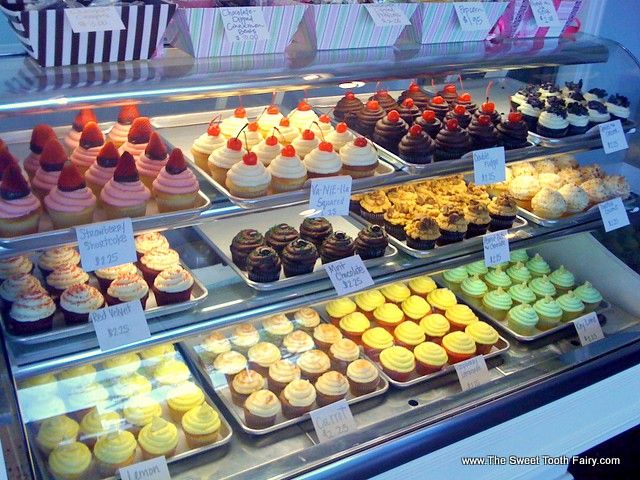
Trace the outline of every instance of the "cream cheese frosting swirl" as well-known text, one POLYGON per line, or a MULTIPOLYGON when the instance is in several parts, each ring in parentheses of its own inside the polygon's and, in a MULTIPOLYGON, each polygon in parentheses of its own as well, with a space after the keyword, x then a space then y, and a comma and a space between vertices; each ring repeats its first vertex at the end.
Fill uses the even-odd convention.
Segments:
POLYGON ((295 407, 304 407, 308 406, 314 402, 316 398, 316 391, 312 384, 309 381, 301 379, 297 379, 288 384, 283 391, 283 395, 290 404, 295 407))
POLYGON ((77 313, 88 313, 96 310, 100 308, 104 305, 104 298, 98 289, 86 284, 77 284, 65 289, 60 298, 60 306, 67 311, 77 313))
POLYGON ((10 313, 11 318, 18 322, 34 322, 48 317, 54 313, 56 308, 52 299, 42 289, 36 288, 21 291, 12 305, 10 313))
POLYGON ((158 291, 173 293, 185 291, 195 283, 192 275, 182 267, 177 265, 161 271, 155 279, 154 282, 154 286, 158 291))

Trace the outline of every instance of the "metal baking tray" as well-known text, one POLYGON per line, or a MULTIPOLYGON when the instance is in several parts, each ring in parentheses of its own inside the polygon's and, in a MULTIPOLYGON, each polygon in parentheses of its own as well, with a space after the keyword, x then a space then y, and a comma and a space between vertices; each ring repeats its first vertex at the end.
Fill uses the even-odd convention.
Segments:
MULTIPOLYGON (((442 246, 435 245, 433 249, 427 250, 421 250, 412 248, 407 245, 406 241, 400 240, 389 234, 389 242, 394 245, 400 250, 416 258, 427 258, 445 253, 448 254, 453 254, 467 249, 468 247, 481 245, 483 236, 479 236, 468 239, 463 239, 462 241, 442 246)), ((527 226, 529 222, 517 215, 512 228, 508 229, 507 239, 512 240, 519 238, 519 230, 527 226)), ((350 215, 365 225, 369 225, 372 223, 355 213, 350 211, 350 215)))
MULTIPOLYGON (((194 373, 193 367, 176 349, 175 356, 178 360, 182 360, 190 369, 191 373, 189 380, 200 386, 204 393, 206 402, 218 412, 221 424, 219 432, 218 440, 208 445, 193 449, 187 445, 183 431, 180 425, 171 419, 166 402, 159 402, 162 407, 162 417, 174 423, 178 428, 178 444, 174 455, 166 459, 167 463, 171 464, 202 453, 211 451, 229 443, 234 432, 230 424, 221 411, 213 401, 206 388, 194 373)), ((27 422, 26 426, 30 443, 33 447, 35 458, 36 467, 39 471, 40 478, 54 480, 47 468, 47 458, 36 446, 35 440, 37 432, 37 428, 27 422)), ((98 473, 95 463, 96 458, 92 457, 92 464, 88 474, 82 478, 89 480, 112 480, 121 477, 117 476, 104 477, 98 473)), ((154 384, 154 389, 151 394, 154 397, 164 397, 163 388, 154 384)), ((136 456, 133 463, 137 463, 143 460, 139 445, 136 449, 136 456)), ((108 388, 109 378, 99 378, 102 371, 98 371, 97 380, 108 388)), ((137 372, 149 377, 144 372, 144 367, 137 372)), ((121 411, 121 404, 115 408, 121 411)))
MULTIPOLYGON (((535 143, 545 147, 558 147, 580 143, 597 138, 600 136, 599 126, 597 124, 582 134, 568 135, 564 137, 558 138, 545 137, 533 131, 529 131, 529 138, 535 143)), ((622 123, 623 131, 627 134, 632 134, 636 132, 636 124, 632 121, 628 120, 622 123)))
MULTIPOLYGON (((244 280, 246 284, 257 290, 276 290, 315 281, 327 277, 319 258, 312 273, 286 278, 282 272, 279 281, 262 283, 250 280, 247 273, 241 270, 233 263, 229 247, 235 235, 242 230, 252 228, 264 234, 272 226, 279 223, 286 223, 297 229, 304 219, 305 206, 293 206, 272 211, 268 214, 260 213, 253 213, 227 219, 223 219, 196 227, 207 242, 225 262, 231 268, 244 280)), ((364 226, 349 217, 338 217, 327 217, 334 227, 334 231, 343 231, 355 239, 358 233, 364 226)), ((397 248, 389 244, 385 252, 384 256, 363 261, 367 267, 375 266, 388 262, 397 252, 397 248)))
MULTIPOLYGON (((0 322, 0 327, 5 337, 11 342, 19 344, 34 345, 44 343, 51 341, 58 341, 68 338, 93 333, 94 329, 91 323, 68 326, 64 321, 62 312, 58 309, 54 314, 53 323, 53 329, 49 331, 30 335, 15 335, 9 332, 5 325, 4 321, 0 322)), ((156 306, 155 297, 153 291, 149 288, 149 298, 147 301, 147 306, 144 311, 145 316, 148 320, 158 317, 172 314, 190 309, 207 298, 208 294, 208 290, 205 286, 198 278, 186 265, 182 264, 183 267, 192 274, 194 281, 190 301, 162 306, 156 306)), ((90 284, 97 288, 97 281, 90 273, 90 284)))

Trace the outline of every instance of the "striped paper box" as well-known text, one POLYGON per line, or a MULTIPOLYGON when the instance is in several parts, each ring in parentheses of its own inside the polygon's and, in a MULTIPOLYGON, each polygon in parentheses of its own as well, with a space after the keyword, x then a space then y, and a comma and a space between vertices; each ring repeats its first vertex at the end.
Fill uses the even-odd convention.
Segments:
POLYGON ((300 24, 307 6, 303 5, 278 6, 261 7, 269 34, 269 39, 265 41, 253 41, 231 42, 225 32, 221 11, 225 8, 197 8, 179 9, 174 21, 170 27, 167 37, 172 45, 181 49, 197 58, 274 53, 283 53, 290 43, 300 24))
POLYGON ((509 5, 494 30, 497 35, 502 37, 513 38, 558 37, 564 33, 566 29, 576 21, 578 13, 584 0, 553 0, 560 21, 560 25, 556 27, 538 27, 529 4, 529 0, 510 0, 509 5))
POLYGON ((157 0, 144 0, 144 5, 124 5, 114 7, 122 19, 125 29, 117 31, 74 33, 64 14, 64 9, 25 10, 22 0, 0 0, 0 8, 8 18, 11 26, 28 54, 44 67, 73 65, 146 59, 150 58, 163 38, 164 32, 176 9, 176 5, 157 0))

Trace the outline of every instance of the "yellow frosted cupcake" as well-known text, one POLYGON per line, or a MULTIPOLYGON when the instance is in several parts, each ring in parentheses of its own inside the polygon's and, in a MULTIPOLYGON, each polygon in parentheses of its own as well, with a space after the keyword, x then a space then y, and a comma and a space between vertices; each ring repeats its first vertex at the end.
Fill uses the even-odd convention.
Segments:
POLYGON ((359 293, 354 298, 354 300, 358 310, 366 316, 370 320, 374 320, 373 313, 378 307, 385 303, 385 298, 379 290, 375 289, 359 293))
POLYGON ((36 436, 36 444, 41 451, 47 455, 65 440, 76 440, 79 430, 79 426, 77 422, 65 415, 60 415, 43 420, 36 436))
POLYGON ((143 362, 146 371, 152 373, 155 368, 162 360, 175 357, 175 347, 170 343, 157 345, 138 352, 143 362))
POLYGON ((85 479, 91 466, 92 455, 88 447, 82 443, 69 440, 67 440, 55 448, 48 457, 48 466, 49 470, 56 480, 80 480, 85 479))
POLYGON ((429 293, 437 288, 436 284, 431 277, 427 275, 424 275, 410 280, 407 284, 412 294, 424 297, 426 297, 429 293))
POLYGON ((437 313, 444 314, 447 308, 457 304, 457 300, 453 292, 447 288, 439 288, 430 292, 427 296, 427 302, 432 306, 433 313, 437 313))
POLYGON ((151 393, 152 389, 151 382, 144 376, 138 373, 134 373, 130 375, 119 377, 113 386, 113 393, 118 397, 126 399, 136 395, 151 393))
POLYGON ((451 330, 450 324, 446 317, 440 314, 430 314, 421 319, 419 326, 425 332, 426 340, 434 343, 441 344, 442 338, 451 330))
POLYGON ((385 373, 392 379, 399 382, 404 382, 408 381, 410 377, 415 370, 415 357, 412 351, 406 348, 399 346, 393 346, 383 350, 380 354, 380 363, 385 373))
POLYGON ((138 441, 141 448, 143 459, 149 459, 160 456, 168 458, 174 455, 178 440, 178 434, 176 426, 160 417, 155 417, 152 422, 143 427, 138 437, 138 441))
POLYGON ((107 411, 100 414, 97 408, 94 408, 82 418, 79 431, 79 440, 91 448, 94 446, 97 440, 111 430, 119 428, 122 423, 122 419, 118 413, 113 411, 107 411))
POLYGON ((161 416, 162 412, 161 407, 158 402, 148 395, 138 395, 128 400, 124 405, 123 414, 127 423, 128 423, 130 431, 135 434, 140 431, 141 428, 150 423, 155 418, 161 416))
POLYGON ((425 335, 423 330, 414 322, 408 321, 404 321, 397 326, 394 330, 395 341, 396 345, 404 347, 410 350, 414 350, 415 346, 425 341, 425 335))
POLYGON ((433 342, 423 342, 415 347, 414 352, 416 360, 416 372, 420 375, 428 375, 436 372, 442 369, 449 359, 444 348, 440 345, 433 342))
POLYGON ((460 330, 463 331, 469 324, 478 320, 478 318, 472 310, 467 305, 461 304, 456 304, 446 309, 445 315, 451 326, 452 331, 460 330))
POLYGON ((376 308, 373 314, 374 319, 378 326, 386 329, 391 332, 403 321, 405 317, 403 312, 400 307, 393 303, 384 303, 384 304, 376 308))
POLYGON ((350 299, 345 297, 330 301, 326 305, 326 311, 329 316, 332 323, 337 326, 342 318, 347 315, 356 311, 356 304, 350 299))
POLYGON ((155 380, 161 384, 166 385, 175 385, 187 381, 191 375, 189 369, 183 362, 173 359, 166 359, 159 364, 155 370, 154 373, 155 380))
POLYGON ((387 302, 392 303, 399 305, 411 295, 411 291, 403 282, 397 282, 381 288, 380 291, 384 296, 387 300, 387 302))
POLYGON ((485 322, 480 321, 476 321, 471 323, 465 328, 465 332, 476 342, 476 353, 480 355, 489 353, 491 349, 497 342, 499 338, 498 334, 494 328, 485 322))
POLYGON ((468 359, 476 355, 476 343, 470 335, 461 331, 455 331, 444 336, 442 340, 442 345, 447 353, 449 364, 454 364, 468 359))
POLYGON ((342 331, 344 335, 358 344, 360 344, 362 335, 370 326, 370 322, 365 315, 359 312, 354 312, 347 315, 340 320, 339 327, 342 331))
POLYGON ((105 435, 99 438, 95 445, 93 452, 96 458, 96 462, 99 473, 105 477, 114 476, 120 469, 130 465, 134 462, 137 445, 137 441, 132 433, 128 431, 116 430, 105 435))
POLYGON ((190 448, 198 448, 212 443, 216 441, 219 435, 221 424, 220 418, 218 412, 206 403, 193 408, 186 412, 182 417, 181 423, 187 443, 190 448))
POLYGON ((104 361, 102 365, 103 369, 108 371, 109 374, 113 376, 119 376, 130 375, 136 372, 141 367, 141 361, 138 355, 134 353, 123 354, 114 356, 104 361))
POLYGON ((380 352, 385 349, 394 345, 394 336, 382 327, 374 327, 376 328, 371 328, 364 332, 362 336, 362 342, 365 354, 374 361, 378 361, 380 352))
POLYGON ((422 318, 430 312, 431 308, 427 301, 422 297, 416 295, 412 295, 402 302, 401 307, 407 319, 417 322, 422 318))
POLYGON ((80 388, 89 383, 95 382, 96 374, 96 369, 91 365, 82 365, 70 368, 62 371, 58 374, 58 378, 62 385, 60 386, 72 389, 80 388))
POLYGON ((167 403, 171 417, 174 421, 179 422, 184 414, 189 410, 202 404, 205 399, 202 390, 192 382, 185 382, 173 388, 167 395, 167 403))

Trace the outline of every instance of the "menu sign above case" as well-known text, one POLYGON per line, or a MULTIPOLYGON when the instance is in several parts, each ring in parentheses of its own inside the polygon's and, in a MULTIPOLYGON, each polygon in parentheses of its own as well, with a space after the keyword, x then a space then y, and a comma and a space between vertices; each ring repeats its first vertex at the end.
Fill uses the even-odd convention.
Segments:
POLYGON ((233 42, 258 41, 265 41, 269 40, 269 33, 263 11, 260 7, 227 7, 219 10, 221 10, 221 17, 227 37, 233 42))

